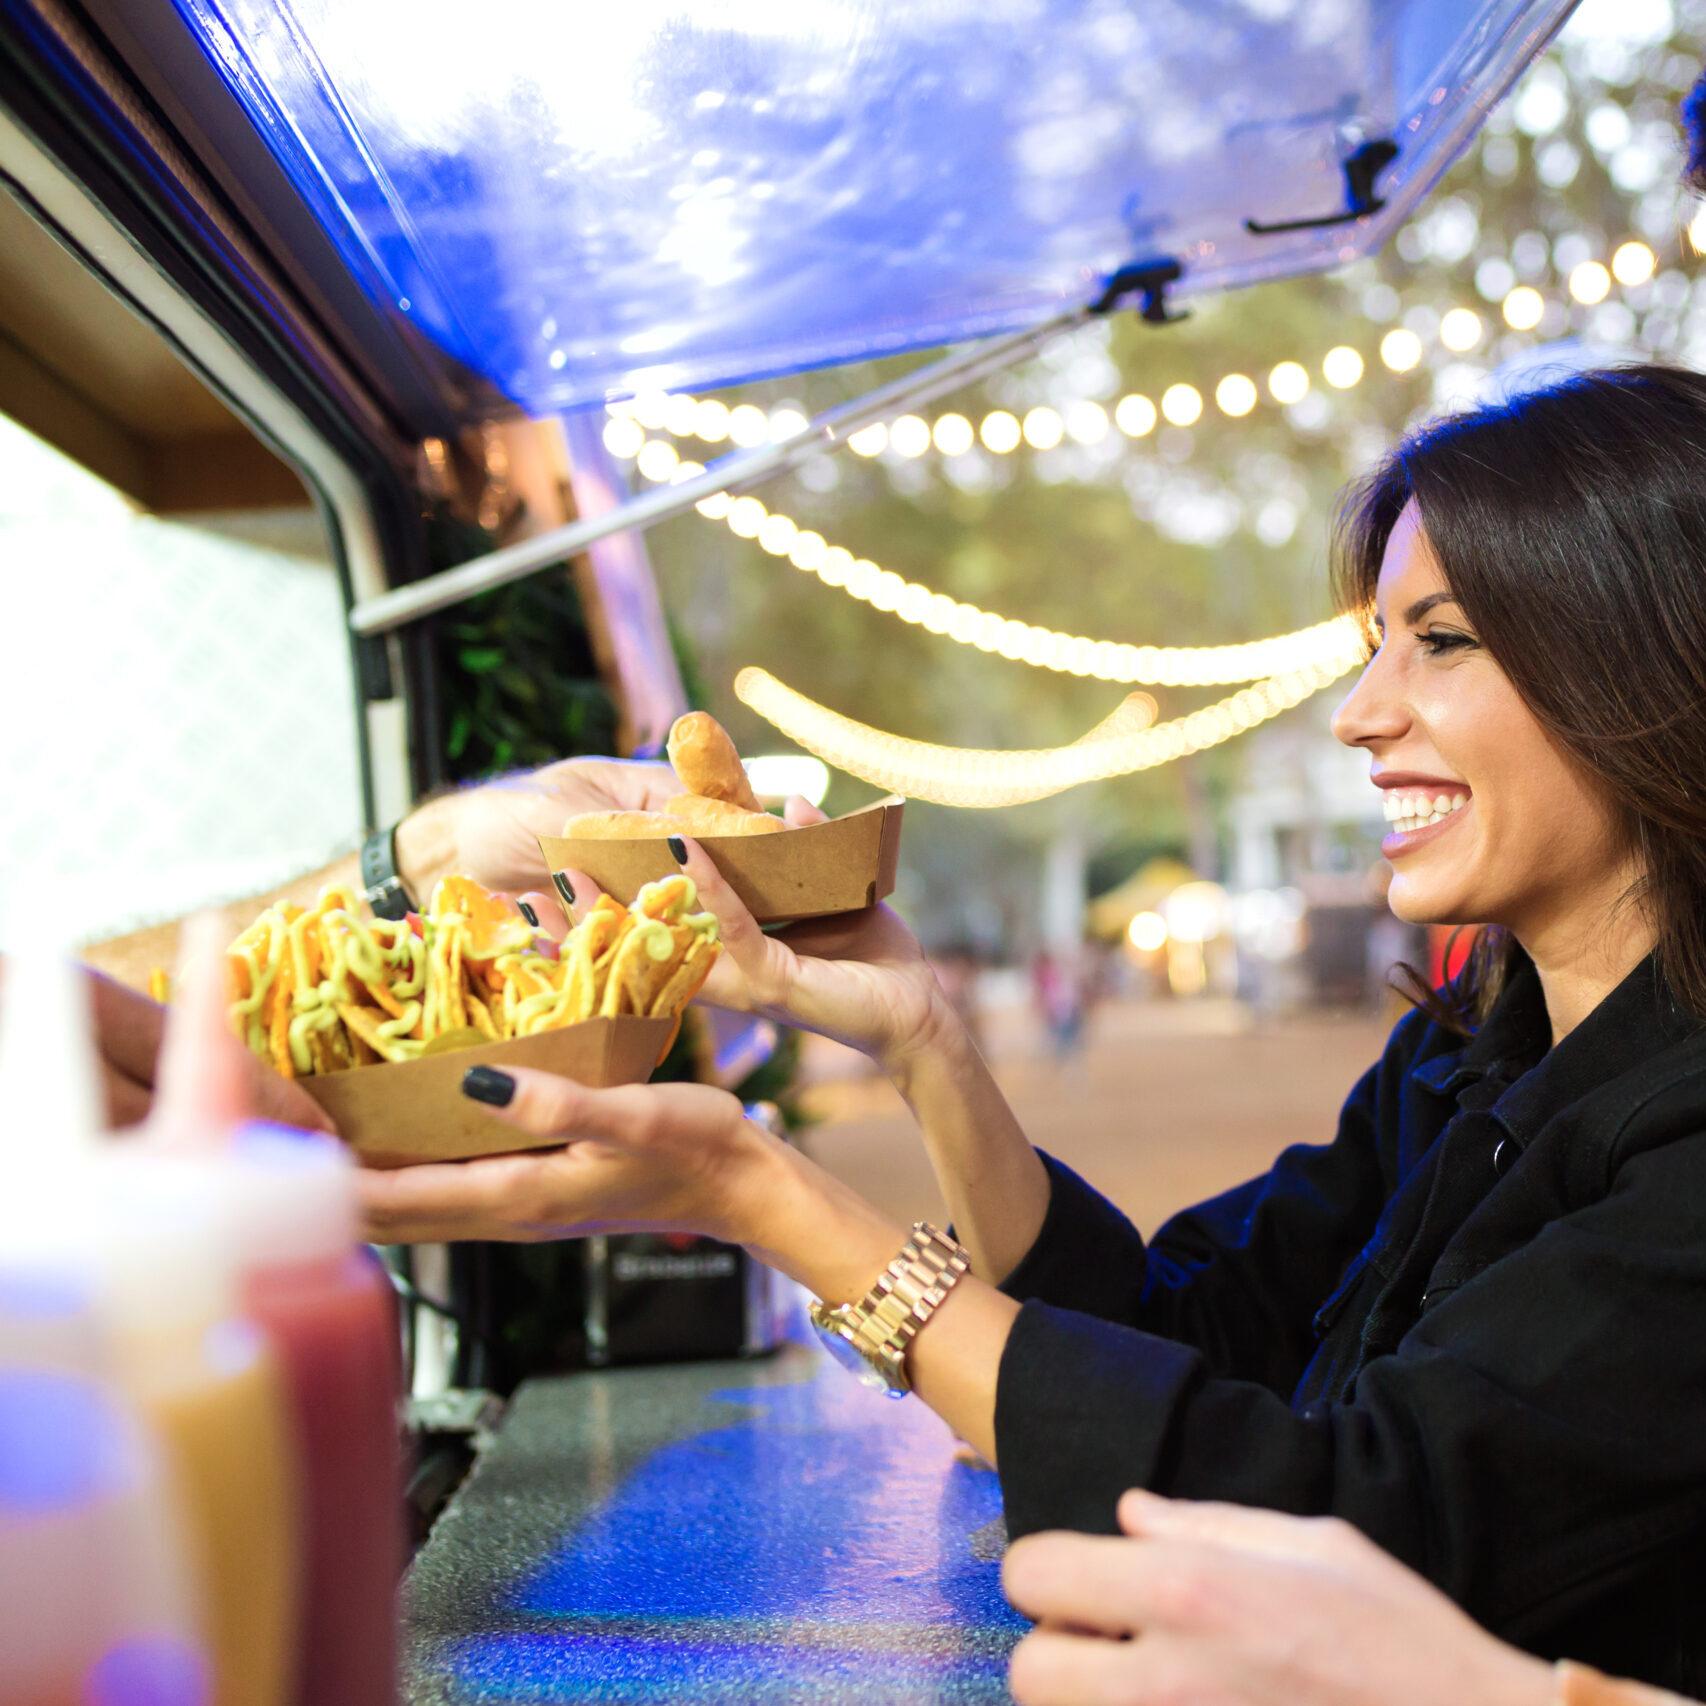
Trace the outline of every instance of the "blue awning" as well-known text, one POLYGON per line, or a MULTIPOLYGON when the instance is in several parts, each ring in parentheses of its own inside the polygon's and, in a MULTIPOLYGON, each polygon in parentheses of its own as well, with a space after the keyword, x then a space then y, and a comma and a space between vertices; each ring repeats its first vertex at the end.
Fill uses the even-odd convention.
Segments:
POLYGON ((543 415, 650 388, 704 387, 1022 328, 1095 294, 1098 280, 1131 262, 1176 261, 1183 296, 1336 265, 1376 246, 1450 162, 1498 96, 1572 9, 1573 0, 718 0, 608 0, 595 6, 549 0, 175 0, 181 12, 366 291, 530 414, 543 415), (1361 193, 1386 207, 1342 223, 1263 233, 1249 228, 1332 215, 1361 193))

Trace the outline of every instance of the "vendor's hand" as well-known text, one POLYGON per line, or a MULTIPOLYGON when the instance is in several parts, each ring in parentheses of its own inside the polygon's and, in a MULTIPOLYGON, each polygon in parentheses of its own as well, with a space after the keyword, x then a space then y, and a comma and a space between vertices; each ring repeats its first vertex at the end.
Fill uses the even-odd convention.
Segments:
POLYGON ((1551 1667, 1489 1636, 1437 1590, 1341 1521, 1299 1518, 1239 1506, 1174 1502, 1136 1491, 1120 1502, 1121 1537, 1045 1534, 1019 1540, 1006 1555, 1003 1585, 1016 1608, 1040 1624, 1013 1653, 1010 1687, 1020 1706, 1136 1706, 1187 1701, 1206 1706, 1543 1706, 1552 1698, 1551 1667))
POLYGON ((587 811, 660 811, 682 788, 668 764, 602 759, 574 759, 503 777, 426 802, 397 826, 395 844, 399 875, 419 903, 425 905, 438 878, 454 873, 468 875, 490 889, 516 893, 535 887, 543 868, 537 837, 560 835, 567 817, 587 811))
POLYGON ((780 1145, 746 1118, 739 1100, 723 1091, 695 1083, 593 1089, 547 1072, 476 1067, 464 1079, 464 1091, 518 1131, 558 1139, 562 1147, 457 1162, 360 1173, 360 1186, 370 1240, 386 1243, 459 1240, 534 1241, 622 1231, 684 1231, 742 1243, 750 1236, 763 1164, 780 1145))
MULTIPOLYGON (((700 996, 707 1003, 811 1030, 859 1049, 890 1069, 916 1051, 930 1047, 957 1022, 913 933, 890 908, 882 904, 856 913, 800 923, 766 935, 696 841, 678 837, 686 871, 697 886, 700 904, 716 916, 724 948, 700 996)), ((578 917, 597 900, 600 891, 583 872, 567 871, 578 917)), ((566 927, 561 910, 542 894, 524 897, 552 934, 566 927)), ((798 797, 785 810, 795 828, 823 820, 823 814, 798 797)))
MULTIPOLYGON (((154 1109, 163 1042, 168 1022, 168 1009, 137 991, 99 973, 88 972, 93 1036, 100 1069, 107 1124, 116 1129, 143 1123, 154 1109)), ((331 1130, 326 1114, 299 1086, 280 1077, 229 1038, 240 1057, 233 1068, 241 1082, 249 1116, 301 1127, 331 1130)), ((4 961, 0 959, 0 1004, 8 998, 4 961)))

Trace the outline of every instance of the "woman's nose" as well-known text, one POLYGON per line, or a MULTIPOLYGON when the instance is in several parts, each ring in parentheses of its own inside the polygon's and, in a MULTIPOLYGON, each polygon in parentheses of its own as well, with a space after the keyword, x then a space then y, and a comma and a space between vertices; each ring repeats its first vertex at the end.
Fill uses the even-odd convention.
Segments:
POLYGON ((1399 684, 1381 652, 1376 652, 1332 717, 1331 728, 1336 739, 1348 746, 1365 746, 1398 738, 1408 729, 1410 719, 1399 684))

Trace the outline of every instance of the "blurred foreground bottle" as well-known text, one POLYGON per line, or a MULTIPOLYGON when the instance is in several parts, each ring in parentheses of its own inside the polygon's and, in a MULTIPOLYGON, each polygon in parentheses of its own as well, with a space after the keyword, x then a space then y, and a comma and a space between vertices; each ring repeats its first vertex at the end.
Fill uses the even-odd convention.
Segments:
POLYGON ((188 1572, 176 1499, 161 1455, 119 1370, 106 1298, 105 1240, 99 1233, 88 1152, 97 1124, 98 1075, 89 1040, 84 986, 63 955, 48 953, 12 963, 10 991, 28 991, 28 1007, 0 986, 0 1160, 7 1182, 0 1204, 0 1698, 10 1706, 87 1706, 93 1702, 146 1702, 148 1706, 210 1706, 212 1679, 188 1572))
POLYGON ((185 933, 185 959, 159 1068, 156 1110, 143 1163, 160 1179, 178 1175, 208 1192, 236 1252, 239 1307, 265 1337, 281 1378, 290 1441, 300 1470, 298 1612, 288 1631, 296 1660, 292 1697, 301 1706, 389 1706, 395 1691, 395 1596, 403 1562, 403 1496, 397 1411, 400 1356, 394 1292, 380 1265, 360 1246, 355 1167, 344 1147, 328 1137, 250 1122, 252 1062, 229 1028, 226 956, 218 924, 199 920, 185 933))
POLYGON ((403 1563, 403 1489, 398 1419, 399 1341, 394 1290, 376 1258, 359 1244, 353 1163, 332 1138, 254 1124, 241 1130, 231 1146, 232 1218, 244 1255, 242 1304, 266 1335, 284 1376, 303 1469, 303 1601, 297 1692, 298 1706, 389 1706, 395 1695, 395 1597, 403 1563))
MULTIPOLYGON (((120 1672, 87 1671, 66 1706, 112 1701, 229 1706, 289 1706, 297 1585, 296 1466, 282 1390, 263 1337, 238 1313, 236 1252, 220 1196, 196 1170, 161 1160, 139 1143, 112 1146, 96 1140, 98 1072, 89 1042, 88 985, 63 954, 13 955, 0 996, 0 1126, 7 1134, 8 1193, 0 1244, 12 1273, 85 1300, 63 1319, 26 1307, 28 1285, 14 1293, 12 1419, 19 1432, 19 1459, 57 1496, 93 1499, 103 1509, 140 1511, 141 1491, 124 1504, 119 1490, 148 1482, 147 1446, 158 1454, 159 1484, 179 1522, 192 1617, 204 1643, 211 1685, 196 1695, 185 1678, 153 1680, 103 1645, 99 1659, 120 1672), (127 1458, 128 1418, 140 1419, 147 1436, 127 1458), (85 1316, 98 1369, 89 1370, 77 1322, 85 1316), (56 1457, 47 1447, 61 1434, 66 1448, 56 1457)), ((118 1599, 153 1594, 152 1564, 118 1535, 104 1563, 68 1585, 64 1605, 98 1642, 118 1599)), ((10 1702, 13 1646, 0 1641, 0 1697, 10 1702)), ((146 1521, 163 1547, 173 1524, 156 1509, 146 1521)), ((7 1565, 30 1581, 39 1573, 29 1554, 15 1566, 7 1565)), ((22 1531, 6 1535, 5 1546, 28 1543, 22 1531)), ((12 1440, 0 1437, 0 1457, 12 1456, 12 1440)))

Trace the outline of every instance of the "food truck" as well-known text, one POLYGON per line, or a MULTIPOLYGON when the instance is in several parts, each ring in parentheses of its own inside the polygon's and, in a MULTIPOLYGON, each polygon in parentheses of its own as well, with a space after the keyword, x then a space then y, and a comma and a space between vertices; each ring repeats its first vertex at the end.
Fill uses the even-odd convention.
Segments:
MULTIPOLYGON (((99 886, 107 935, 261 888, 395 823, 418 797, 476 771, 534 761, 484 711, 541 659, 602 686, 609 706, 559 728, 556 752, 658 753, 688 699, 644 546, 648 526, 842 449, 860 432, 1014 365, 1098 316, 1136 315, 1158 339, 1204 295, 1341 266, 1376 250, 1410 215, 1572 9, 1572 0, 1008 0, 887 6, 843 0, 590 9, 504 0, 476 9, 357 0, 0 0, 0 412, 165 526, 203 527, 259 557, 198 566, 161 545, 148 578, 117 577, 75 673, 95 744, 52 756, 76 781, 16 828, 6 862, 99 886), (917 365, 880 390, 648 486, 606 445, 607 412, 641 395, 710 393, 748 380, 911 352, 917 365), (174 696, 203 744, 196 772, 126 775, 125 724, 146 744, 174 696), (544 639, 509 653, 467 616, 511 587, 536 588, 544 639)), ((400 1254, 418 1548, 404 1601, 403 1699, 1003 1700, 1005 1656, 1023 1625, 999 1597, 999 1495, 992 1475, 954 1461, 929 1416, 884 1417, 884 1448, 853 1498, 826 1499, 812 1469, 871 1437, 871 1395, 817 1380, 809 1350, 724 1362, 777 1344, 786 1297, 720 1248, 609 1246, 548 1260, 480 1246, 400 1254), (509 1326, 530 1312, 552 1318, 518 1353, 509 1326), (654 1366, 578 1373, 589 1360, 654 1366)), ((5 563, 15 681, 47 686, 54 636, 50 562, 5 563)), ((717 1034, 709 1073, 742 1083, 775 1038, 734 1025, 717 1034)))

